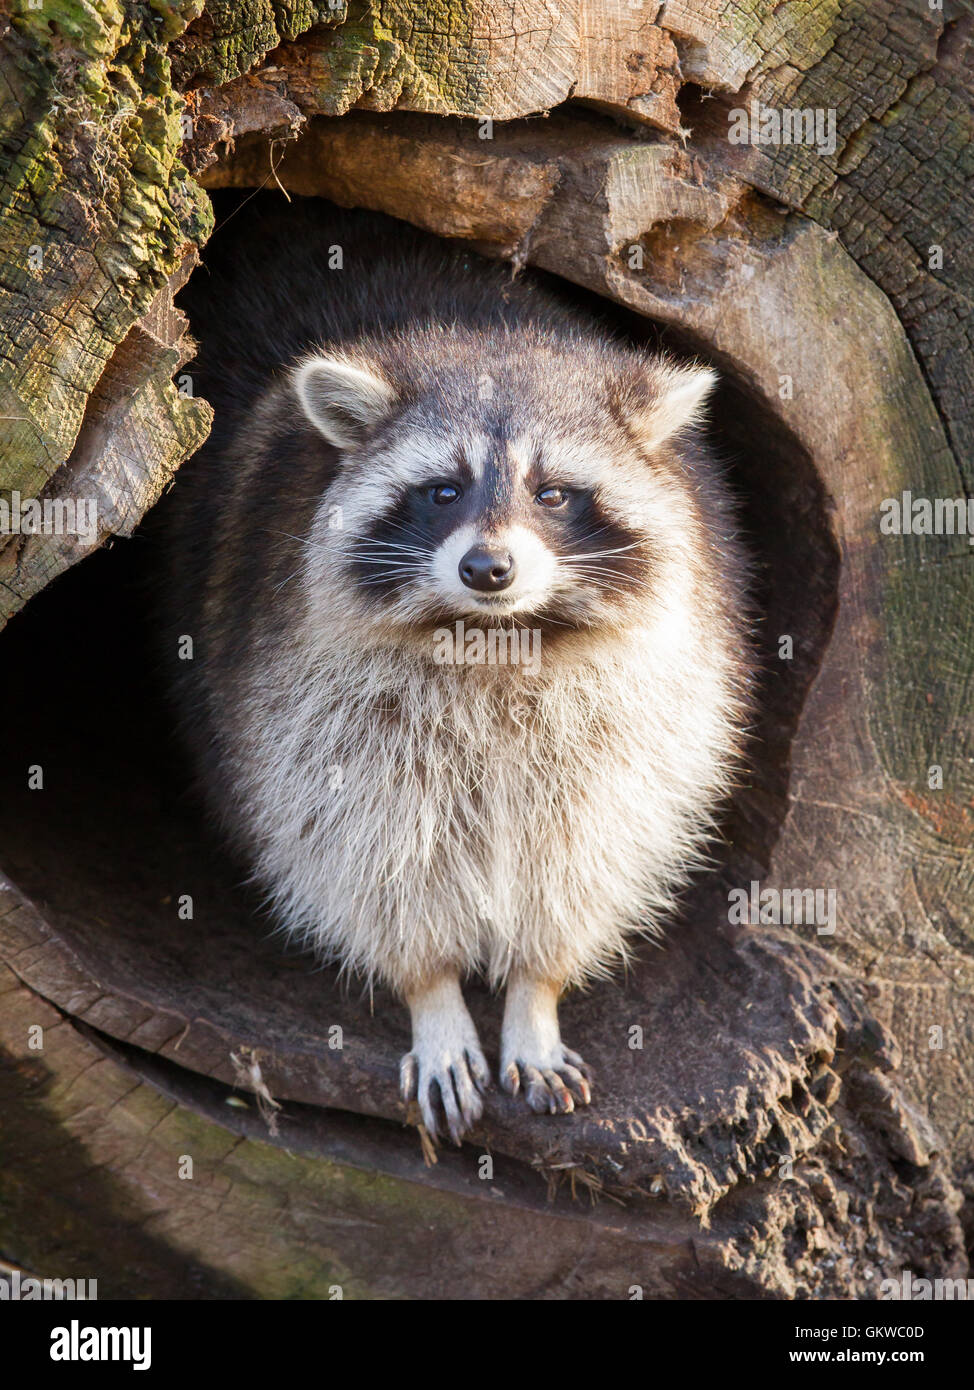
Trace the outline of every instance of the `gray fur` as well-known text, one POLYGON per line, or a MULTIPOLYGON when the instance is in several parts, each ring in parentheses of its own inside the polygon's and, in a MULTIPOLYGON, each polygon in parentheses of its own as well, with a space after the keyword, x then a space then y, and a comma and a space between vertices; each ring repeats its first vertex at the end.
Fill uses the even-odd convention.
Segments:
POLYGON ((473 970, 509 988, 501 1057, 501 1081, 536 1109, 567 1110, 590 1097, 585 1065, 561 1043, 555 1011, 560 990, 611 970, 626 954, 632 932, 659 932, 691 867, 701 862, 717 805, 738 766, 750 670, 743 623, 745 569, 722 476, 694 430, 710 377, 629 349, 543 291, 384 220, 306 210, 263 219, 258 251, 245 240, 216 261, 208 297, 220 296, 224 335, 201 356, 202 391, 217 396, 218 427, 172 507, 169 635, 194 634, 197 658, 181 666, 178 690, 211 805, 267 890, 282 927, 346 969, 390 984, 411 1006, 415 1045, 403 1062, 403 1095, 419 1099, 425 1124, 459 1135, 479 1118, 488 1070, 458 985, 473 970), (458 621, 487 632, 529 626, 541 633, 539 665, 441 665, 433 655, 434 633, 458 621), (486 535, 517 561, 517 580, 503 596, 472 595, 457 578, 457 553, 486 535), (454 474, 465 469, 454 531, 423 494, 381 521, 393 497, 454 474), (566 484, 579 519, 570 535, 533 494, 547 479, 566 484), (346 268, 324 273, 322 247, 342 242, 346 268), (598 515, 597 536, 633 537, 600 552, 587 517, 598 515), (242 316, 271 312, 250 334, 242 316))

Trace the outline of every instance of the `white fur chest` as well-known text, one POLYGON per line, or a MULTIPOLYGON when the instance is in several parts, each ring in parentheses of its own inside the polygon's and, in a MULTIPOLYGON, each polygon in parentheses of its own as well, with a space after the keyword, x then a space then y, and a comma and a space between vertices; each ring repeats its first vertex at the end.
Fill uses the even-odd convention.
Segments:
POLYGON ((624 952, 625 928, 666 908, 672 882, 693 852, 722 771, 720 692, 698 650, 693 664, 671 659, 665 673, 646 664, 651 635, 636 633, 620 655, 597 662, 551 663, 532 673, 404 660, 400 652, 343 652, 295 647, 294 659, 256 666, 237 754, 240 818, 284 926, 347 966, 403 984, 445 955, 463 969, 483 967, 498 981, 517 963, 577 980, 603 969, 624 952))

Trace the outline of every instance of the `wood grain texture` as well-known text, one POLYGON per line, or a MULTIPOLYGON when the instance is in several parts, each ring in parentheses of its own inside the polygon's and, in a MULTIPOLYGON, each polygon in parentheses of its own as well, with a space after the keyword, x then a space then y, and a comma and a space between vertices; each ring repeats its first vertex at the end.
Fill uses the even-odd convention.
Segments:
MULTIPOLYGON (((635 1285, 648 1297, 875 1297, 882 1270, 911 1267, 954 1278, 964 1267, 957 1194, 931 1151, 924 1124, 903 1107, 881 1070, 893 1061, 875 1028, 843 1035, 842 1080, 823 1062, 809 1091, 799 1084, 760 1135, 743 1092, 737 1120, 726 1114, 717 1132, 685 1139, 683 1169, 719 1159, 737 1199, 716 1206, 708 1221, 665 1198, 665 1189, 616 1191, 582 1155, 593 1142, 558 1143, 545 1121, 529 1146, 509 1155, 496 1106, 478 1140, 431 1170, 397 1127, 314 1105, 285 1104, 279 1138, 270 1137, 254 1106, 239 1108, 244 1094, 93 1034, 19 982, 19 972, 5 969, 0 987, 0 1085, 6 1123, 0 1136, 0 1189, 6 1252, 31 1268, 99 1278, 101 1296, 328 1298, 340 1286, 343 1297, 496 1298, 629 1298, 635 1285), (819 1137, 816 1153, 798 1156, 809 1133, 819 1137), (43 1050, 31 1051, 27 1039, 42 1027, 43 1050), (751 1150, 766 1176, 747 1171, 751 1150), (793 1168, 779 1169, 786 1152, 795 1154, 793 1168), (545 1157, 527 1162, 541 1142, 545 1157)), ((36 952, 22 935, 12 959, 51 980, 57 972, 51 953, 36 952)), ((627 1145, 602 1145, 598 1157, 615 1168, 627 1145)), ((627 1138, 649 1148, 656 1137, 633 1126, 627 1138)), ((371 1038, 360 1075, 379 1060, 371 1038)))
MULTIPOLYGON (((902 1268, 960 1275, 974 1192, 974 726, 974 554, 965 536, 880 535, 884 498, 969 496, 974 486, 971 217, 972 15, 961 0, 832 0, 807 7, 756 0, 668 0, 668 4, 384 4, 333 9, 303 0, 157 0, 149 7, 46 2, 1 20, 0 195, 0 493, 97 497, 104 539, 128 534, 208 428, 208 408, 171 383, 191 349, 172 298, 213 228, 206 188, 273 186, 386 211, 521 266, 555 274, 615 305, 636 337, 656 326, 675 349, 707 355, 724 375, 714 424, 731 457, 760 561, 766 676, 754 783, 735 801, 721 873, 700 886, 665 954, 645 958, 630 978, 567 1002, 566 1035, 593 1057, 602 1082, 597 1110, 539 1122, 495 1095, 473 1150, 425 1169, 394 1094, 406 1014, 385 998, 369 1008, 266 941, 254 906, 153 761, 154 724, 142 691, 127 684, 128 635, 111 602, 127 571, 113 568, 77 611, 98 614, 97 662, 44 666, 38 645, 57 645, 63 610, 41 593, 5 635, 4 723, 53 778, 39 800, 15 763, 0 806, 0 960, 10 972, 1 1012, 8 1111, 0 1183, 8 1233, 0 1251, 36 1268, 111 1234, 104 1277, 121 1288, 126 1264, 149 1295, 191 1284, 212 1296, 326 1296, 334 1279, 356 1296, 626 1296, 632 1282, 655 1294, 865 1297, 902 1268), (727 931, 726 891, 754 876, 765 886, 835 888, 838 931, 727 931), (835 150, 729 143, 731 113, 749 103, 835 112, 835 150), (257 1049, 270 1090, 284 1105, 281 1139, 226 1101, 241 1048, 257 1049), (450 1248, 442 1277, 387 1250, 390 1224, 450 1248), (198 1153, 206 1180, 195 1188, 172 1176, 174 1151, 198 1153), (42 1063, 27 1049, 26 1026, 43 1014, 55 1039, 42 1063), (175 921, 172 895, 190 890, 200 905, 196 924, 175 921), (488 1147, 502 1173, 490 1187, 473 1174, 488 1147), (570 1199, 571 1184, 605 1194, 591 1214, 570 1199), (780 636, 795 638, 793 662, 777 661, 780 636), (627 1047, 632 1025, 644 1028, 644 1052, 627 1047)), ((85 552, 71 537, 0 537, 0 622, 85 552)), ((473 1009, 493 1046, 496 1006, 475 991, 473 1009)))
MULTIPOLYGON (((129 534, 180 462, 204 440, 210 424, 206 405, 179 397, 170 377, 188 354, 180 317, 162 309, 191 267, 190 256, 210 230, 208 203, 179 160, 183 101, 172 90, 165 44, 193 12, 191 3, 160 8, 158 23, 142 23, 123 8, 64 2, 33 10, 23 3, 13 18, 0 14, 0 60, 2 67, 0 199, 0 493, 18 492, 25 498, 83 498, 100 504, 99 544, 113 533, 129 534)), ((0 535, 0 624, 46 582, 92 548, 70 537, 41 534, 28 539, 0 535)))

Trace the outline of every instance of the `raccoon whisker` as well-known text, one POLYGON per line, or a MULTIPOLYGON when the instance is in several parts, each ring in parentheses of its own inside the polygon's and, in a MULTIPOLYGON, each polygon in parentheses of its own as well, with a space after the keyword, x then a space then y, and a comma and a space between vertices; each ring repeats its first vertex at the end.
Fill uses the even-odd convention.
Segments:
POLYGON ((560 626, 569 630, 574 630, 576 624, 570 622, 559 620, 546 613, 542 613, 539 619, 548 625, 560 626))
MULTIPOLYGON (((614 557, 610 555, 579 555, 576 559, 560 560, 564 564, 571 564, 571 566, 582 566, 582 564, 591 564, 599 562, 599 560, 610 560, 614 557)), ((627 563, 641 564, 649 564, 650 560, 646 556, 640 555, 629 555, 627 558, 627 563)))
MULTIPOLYGON (((611 528, 605 525, 593 527, 588 530, 579 538, 581 542, 597 542, 599 538, 609 536, 615 534, 615 528, 611 528)), ((642 543, 638 540, 631 544, 636 545, 642 543)))
POLYGON ((263 528, 264 534, 274 535, 290 539, 300 544, 310 548, 312 544, 309 538, 296 536, 286 532, 270 530, 263 528))
POLYGON ((618 583, 626 577, 612 570, 600 569, 590 570, 582 567, 578 567, 571 572, 571 576, 574 580, 582 582, 588 581, 608 584, 618 583))
POLYGON ((365 577, 361 578, 359 582, 363 585, 370 586, 380 585, 393 580, 400 580, 404 582, 414 581, 421 577, 419 572, 412 570, 380 569, 365 577))
MULTIPOLYGON (((599 593, 603 599, 612 594, 617 594, 621 598, 625 598, 625 594, 619 589, 604 589, 600 586, 599 593)), ((588 617, 592 617, 591 609, 589 611, 588 617)))
POLYGON ((365 557, 382 556, 390 558, 396 558, 402 556, 420 556, 427 559, 433 552, 429 547, 409 547, 400 545, 386 546, 361 545, 349 547, 346 553, 353 557, 361 556, 365 557))
POLYGON ((392 558, 402 556, 430 558, 433 552, 431 548, 415 547, 397 545, 386 547, 351 547, 346 553, 352 556, 386 556, 392 558))
POLYGON ((587 575, 582 577, 582 583, 589 583, 601 588, 611 589, 621 593, 627 591, 615 585, 604 576, 594 575, 587 575))
POLYGON ((363 587, 375 587, 389 584, 389 582, 396 581, 402 588, 414 580, 415 576, 408 574, 404 575, 392 574, 380 574, 369 579, 360 581, 363 587))
POLYGON ((589 559, 594 559, 624 553, 641 546, 643 542, 638 541, 629 545, 607 550, 588 552, 578 555, 571 555, 559 557, 565 562, 575 563, 589 559))
POLYGON ((399 578, 406 580, 417 577, 420 572, 413 569, 394 569, 386 568, 375 575, 362 581, 365 584, 377 584, 382 583, 391 578, 399 578))
MULTIPOLYGON (((366 545, 365 550, 381 554, 382 549, 388 551, 390 560, 395 555, 413 555, 428 559, 432 552, 427 548, 409 547, 397 542, 369 541, 366 545)), ((290 539, 307 548, 314 548, 314 542, 308 538, 304 538, 285 532, 265 530, 266 534, 275 535, 290 539)), ((353 551, 347 552, 356 559, 365 552, 353 551)))
POLYGON ((573 628, 574 624, 567 622, 560 621, 552 617, 548 614, 542 611, 538 616, 540 620, 547 624, 564 627, 569 629, 573 628))
POLYGON ((428 553, 419 553, 415 556, 402 552, 375 555, 354 551, 347 552, 347 558, 360 563, 389 565, 393 566, 405 564, 417 569, 421 567, 419 562, 429 558, 428 553))
POLYGON ((362 550, 350 549, 345 552, 348 558, 354 560, 381 560, 390 564, 396 564, 403 560, 413 563, 415 555, 426 561, 432 553, 427 550, 362 550))
POLYGON ((374 586, 387 583, 389 579, 398 578, 402 581, 395 586, 397 591, 406 587, 408 581, 415 578, 416 572, 410 571, 396 573, 390 571, 362 581, 363 586, 374 586))
MULTIPOLYGON (((357 563, 377 565, 393 565, 399 563, 407 563, 416 568, 415 561, 408 555, 399 556, 392 554, 384 556, 378 556, 362 555, 355 552, 350 552, 348 557, 357 563)), ((417 552, 421 559, 428 558, 428 553, 417 552)))
POLYGON ((399 532, 409 538, 422 541, 424 537, 414 524, 393 523, 387 520, 386 524, 391 531, 399 532))
POLYGON ((600 524, 591 526, 587 533, 590 536, 605 535, 614 531, 615 527, 606 522, 600 524))
POLYGON ((361 550, 352 550, 347 553, 356 558, 386 555, 392 557, 401 555, 408 556, 419 556, 427 558, 432 554, 432 550, 415 547, 392 546, 385 548, 374 548, 369 547, 361 550))
POLYGON ((287 584, 301 573, 301 568, 293 572, 284 580, 279 584, 275 586, 272 592, 275 594, 279 593, 287 584))
POLYGON ((575 567, 575 573, 584 574, 600 575, 612 578, 619 579, 624 577, 619 571, 609 566, 590 564, 588 565, 580 565, 575 567))
POLYGON ((370 538, 363 542, 362 548, 367 549, 408 549, 419 548, 428 549, 428 546, 420 547, 408 546, 404 541, 386 541, 375 538, 370 538))
POLYGON ((632 596, 627 591, 622 590, 606 585, 597 585, 601 595, 615 594, 623 598, 632 596))
POLYGON ((592 584, 601 589, 611 591, 621 595, 630 594, 632 591, 612 582, 612 580, 602 575, 584 575, 581 581, 592 584))
MULTIPOLYGON (((399 525, 390 527, 393 531, 409 539, 418 540, 424 540, 423 534, 414 527, 405 528, 399 525)), ((377 535, 367 535, 362 537, 363 544, 370 545, 379 545, 402 544, 397 540, 387 540, 377 535)))
MULTIPOLYGON (((600 565, 576 565, 566 570, 566 579, 578 578, 584 575, 600 576, 617 580, 624 580, 627 576, 619 570, 610 566, 600 565)), ((641 566, 634 577, 641 580, 649 573, 649 566, 641 566)))
POLYGON ((588 582, 605 591, 610 591, 623 596, 631 595, 631 591, 609 581, 613 579, 619 579, 618 575, 613 574, 593 573, 582 571, 580 575, 582 582, 588 582))
POLYGON ((621 571, 615 566, 607 563, 591 560, 593 561, 579 561, 571 566, 571 573, 579 573, 590 571, 597 573, 611 574, 621 578, 621 571))
POLYGON ((406 587, 404 583, 391 586, 390 588, 386 590, 386 596, 389 598, 395 598, 404 594, 406 587))

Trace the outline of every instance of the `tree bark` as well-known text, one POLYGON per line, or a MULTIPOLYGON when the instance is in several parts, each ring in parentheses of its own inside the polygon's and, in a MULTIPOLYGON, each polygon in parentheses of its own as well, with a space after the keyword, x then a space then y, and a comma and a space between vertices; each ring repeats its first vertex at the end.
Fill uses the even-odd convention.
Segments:
MULTIPOLYGON (((629 978, 567 1001, 565 1033, 592 1058, 602 1085, 592 1111, 540 1120, 495 1093, 472 1145, 427 1167, 395 1096, 395 1062, 407 1039, 405 1010, 342 997, 333 980, 254 942, 253 907, 234 890, 232 870, 161 807, 139 746, 118 752, 112 804, 90 815, 88 766, 25 674, 57 614, 57 590, 35 601, 0 640, 19 676, 6 713, 33 762, 56 768, 57 789, 27 793, 22 765, 0 811, 0 1020, 6 1117, 0 1140, 0 1255, 42 1271, 64 1251, 94 1263, 108 1287, 171 1295, 188 1277, 209 1296, 353 1296, 581 1297, 678 1296, 871 1297, 900 1270, 962 1276, 974 1187, 974 752, 969 704, 974 654, 974 559, 966 535, 883 535, 884 499, 972 495, 970 190, 972 21, 966 5, 916 0, 785 8, 768 0, 670 0, 669 4, 363 5, 175 0, 146 11, 45 0, 39 12, 22 6, 0 32, 5 90, 0 158, 0 496, 98 497, 99 537, 129 534, 209 428, 209 408, 172 381, 192 352, 174 302, 214 226, 206 189, 274 187, 384 211, 489 254, 560 276, 613 305, 637 335, 655 325, 672 347, 708 356, 724 376, 715 425, 733 456, 761 566, 766 683, 753 784, 736 799, 720 870, 696 888, 664 954, 646 955, 629 978), (727 891, 757 880, 763 888, 834 888, 836 932, 728 926, 727 891), (751 104, 836 112, 836 149, 730 143, 731 113, 751 104), (203 921, 178 921, 171 886, 205 904, 203 921), (431 1239, 452 1252, 434 1274, 425 1256, 431 1239), (415 1238, 390 1257, 389 1224, 415 1238)), ((93 547, 69 536, 0 536, 0 610, 7 617, 93 547)), ((475 990, 473 1012, 492 1043, 496 1008, 475 990)), ((90 699, 84 717, 108 730, 112 714, 90 699)))

